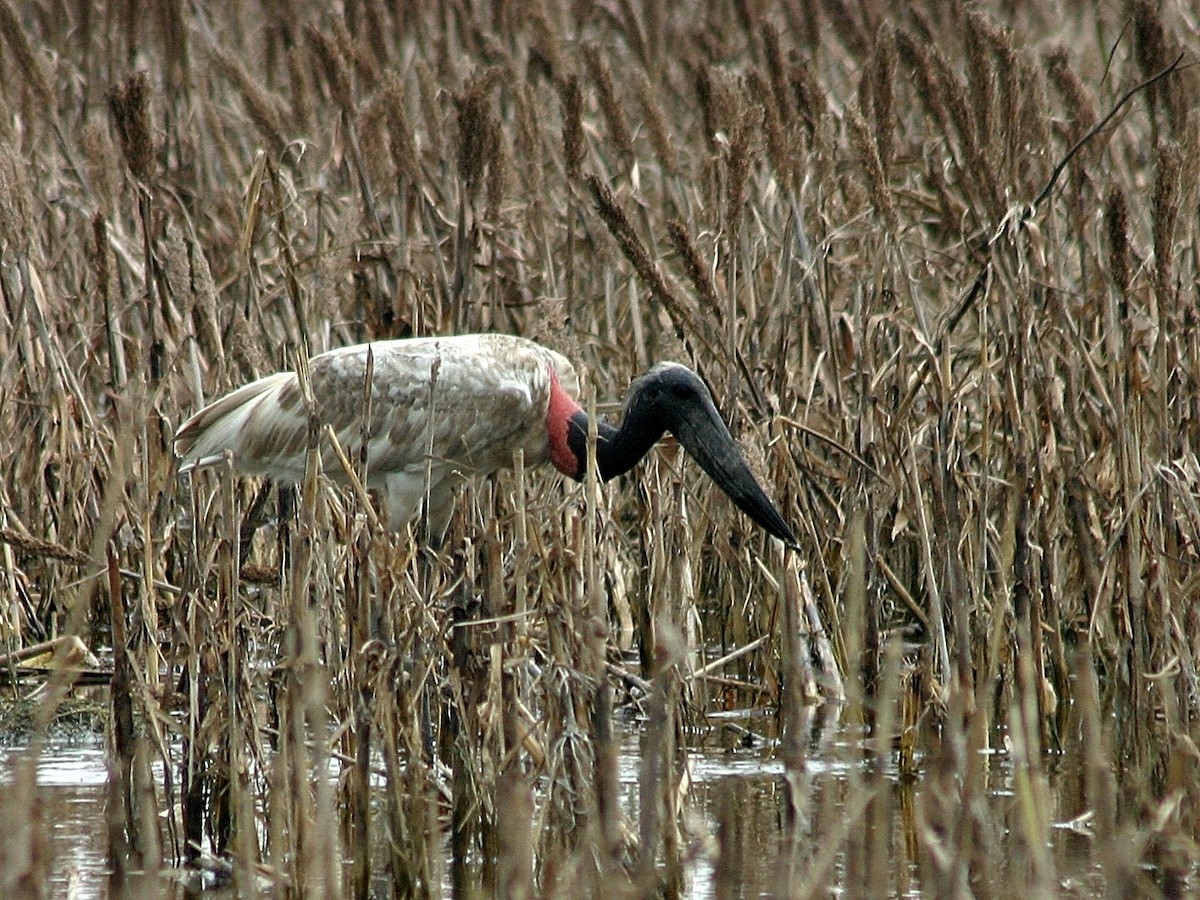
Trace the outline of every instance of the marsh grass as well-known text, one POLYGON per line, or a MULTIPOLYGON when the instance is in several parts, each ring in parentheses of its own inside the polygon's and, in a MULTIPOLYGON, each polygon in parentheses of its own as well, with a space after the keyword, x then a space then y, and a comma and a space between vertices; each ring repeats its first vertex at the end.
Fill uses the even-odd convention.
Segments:
MULTIPOLYGON (((769 707, 780 721, 779 828, 764 889, 790 896, 846 893, 1175 895, 1196 889, 1200 499, 1197 284, 1200 129, 1195 23, 1183 4, 1138 2, 1091 8, 852 4, 514 4, 223 4, 202 13, 187 5, 4 3, 0 6, 0 649, 7 653, 66 634, 112 652, 108 838, 115 896, 134 872, 221 856, 241 892, 315 896, 501 893, 512 896, 681 894, 696 851, 713 860, 716 896, 736 896, 756 870, 731 780, 707 850, 690 815, 687 752, 719 709, 769 707), (313 468, 299 491, 275 495, 220 468, 178 480, 168 439, 191 410, 242 382, 346 342, 473 330, 531 334, 570 355, 584 372, 589 406, 611 415, 630 378, 655 359, 677 358, 701 371, 803 547, 789 554, 754 530, 674 447, 664 446, 621 484, 575 486, 527 466, 464 489, 442 554, 382 530, 363 491, 334 492, 313 468), (835 797, 806 768, 832 717, 863 728, 862 760, 835 797), (645 729, 634 811, 619 801, 613 709, 635 710, 645 729), (1062 822, 1077 823, 1082 879, 1052 849, 1062 822), (1011 803, 994 802, 994 750, 1011 766, 1011 803)), ((0 894, 45 895, 48 833, 34 774, 40 746, 76 675, 62 667, 37 692, 30 745, 1 789, 0 894)), ((357 446, 344 462, 365 481, 357 446)))

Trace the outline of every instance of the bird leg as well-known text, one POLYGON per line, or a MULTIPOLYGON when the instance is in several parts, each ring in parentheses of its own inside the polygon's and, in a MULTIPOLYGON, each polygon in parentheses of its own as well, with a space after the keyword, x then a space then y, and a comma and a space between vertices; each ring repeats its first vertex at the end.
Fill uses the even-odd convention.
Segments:
POLYGON ((291 483, 277 482, 277 504, 276 521, 280 571, 288 572, 290 563, 290 535, 291 525, 296 519, 298 512, 298 487, 291 483))
POLYGON ((267 501, 274 483, 267 478, 259 487, 244 517, 239 530, 239 567, 245 564, 248 558, 254 536, 258 530, 270 520, 267 513, 267 501))

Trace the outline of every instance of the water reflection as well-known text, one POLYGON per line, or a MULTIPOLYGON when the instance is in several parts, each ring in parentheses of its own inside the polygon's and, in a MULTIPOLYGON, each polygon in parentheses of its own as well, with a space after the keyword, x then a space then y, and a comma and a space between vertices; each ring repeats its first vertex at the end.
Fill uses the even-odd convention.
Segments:
MULTIPOLYGON (((37 770, 38 797, 41 819, 46 825, 49 865, 47 896, 89 900, 107 896, 106 883, 107 863, 104 830, 105 787, 107 779, 103 747, 98 746, 50 746, 41 753, 37 770)), ((14 766, 24 749, 0 750, 0 785, 7 787, 11 784, 14 766)))
MULTIPOLYGON (((51 744, 39 754, 36 776, 38 815, 44 826, 47 875, 42 896, 72 900, 91 900, 119 896, 173 900, 186 896, 181 885, 171 872, 155 877, 133 872, 123 890, 111 883, 105 829, 107 773, 104 749, 98 740, 87 743, 51 744)), ((24 747, 0 748, 0 790, 10 789, 16 769, 29 751, 24 747)), ((221 894, 206 894, 217 899, 221 894)))
MULTIPOLYGON (((815 709, 801 765, 789 774, 781 757, 774 719, 748 710, 709 716, 708 727, 689 731, 687 753, 680 759, 687 772, 679 789, 687 897, 715 897, 717 878, 736 876, 741 896, 771 896, 779 884, 807 882, 854 894, 856 885, 879 883, 891 896, 914 896, 921 892, 921 842, 918 838, 920 792, 937 789, 924 772, 916 778, 903 777, 892 755, 880 761, 861 725, 846 721, 834 706, 815 709), (865 858, 884 868, 874 882, 851 870, 865 858), (718 858, 732 868, 718 873, 718 858)), ((41 754, 36 774, 49 863, 48 896, 84 899, 111 896, 104 831, 106 772, 103 747, 77 744, 50 747, 41 754)), ((1077 815, 1078 773, 1051 768, 1047 769, 1056 808, 1052 850, 1059 870, 1079 887, 1091 883, 1089 821, 1077 815)), ((643 724, 629 720, 616 724, 621 747, 618 768, 622 808, 632 824, 638 822, 639 769, 646 749, 643 724)), ((1008 753, 991 751, 983 757, 990 819, 1007 833, 1014 813, 1014 775, 1008 753)), ((171 897, 184 895, 174 875, 139 886, 129 895, 171 897)), ((0 787, 9 788, 24 749, 0 750, 0 787)), ((1004 861, 996 861, 993 873, 1001 887, 1006 876, 1004 861)), ((1001 837, 1002 847, 1014 839, 1001 837)))

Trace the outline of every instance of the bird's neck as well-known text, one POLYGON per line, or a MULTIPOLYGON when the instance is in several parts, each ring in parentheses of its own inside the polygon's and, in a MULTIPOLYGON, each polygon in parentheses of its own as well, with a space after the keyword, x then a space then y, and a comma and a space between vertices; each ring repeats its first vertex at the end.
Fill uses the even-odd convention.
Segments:
MULTIPOLYGON (((636 417, 626 416, 619 429, 603 421, 597 421, 596 456, 599 477, 606 481, 625 473, 634 467, 649 451, 666 429, 659 427, 655 428, 648 423, 636 421, 636 417)), ((586 413, 581 409, 572 415, 568 431, 568 441, 572 458, 576 463, 576 471, 565 473, 580 481, 586 476, 590 446, 588 438, 589 419, 586 413)))
MULTIPOLYGON (((560 385, 557 378, 552 375, 551 392, 547 418, 551 462, 563 473, 576 480, 582 480, 586 475, 589 456, 589 418, 584 410, 560 385)), ((654 417, 636 412, 628 412, 619 429, 601 421, 597 422, 596 456, 599 477, 606 481, 627 472, 643 458, 667 428, 654 417)))

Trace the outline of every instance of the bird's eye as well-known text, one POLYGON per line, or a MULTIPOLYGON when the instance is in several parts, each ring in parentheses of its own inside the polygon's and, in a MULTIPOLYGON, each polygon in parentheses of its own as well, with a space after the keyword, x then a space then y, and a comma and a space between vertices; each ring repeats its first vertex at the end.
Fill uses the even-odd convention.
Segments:
POLYGON ((681 399, 687 397, 691 392, 689 387, 685 384, 676 384, 672 386, 672 391, 676 398, 680 398, 681 399))

